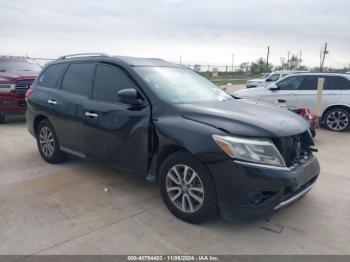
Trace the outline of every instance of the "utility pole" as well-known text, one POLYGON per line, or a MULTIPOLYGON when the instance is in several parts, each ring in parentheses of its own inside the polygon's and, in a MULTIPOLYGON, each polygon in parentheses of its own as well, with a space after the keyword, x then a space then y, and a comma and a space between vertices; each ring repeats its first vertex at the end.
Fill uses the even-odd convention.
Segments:
POLYGON ((287 69, 288 69, 290 61, 290 51, 288 51, 288 55, 287 64, 287 69))
POLYGON ((299 68, 301 68, 302 56, 302 50, 300 50, 299 57, 299 68))
POLYGON ((327 42, 326 42, 323 50, 321 50, 322 58, 321 62, 320 71, 323 72, 324 63, 326 54, 328 54, 327 46, 327 42))
POLYGON ((270 48, 268 45, 267 52, 267 60, 266 58, 267 64, 266 62, 267 66, 267 70, 268 70, 269 62, 270 48))
POLYGON ((182 57, 180 55, 180 64, 182 64, 182 57))
POLYGON ((232 53, 232 74, 234 70, 234 53, 232 53))

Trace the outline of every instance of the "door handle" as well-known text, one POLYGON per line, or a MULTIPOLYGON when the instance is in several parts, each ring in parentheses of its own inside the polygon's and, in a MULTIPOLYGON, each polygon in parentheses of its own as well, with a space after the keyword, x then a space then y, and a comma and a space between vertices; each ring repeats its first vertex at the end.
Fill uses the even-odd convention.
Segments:
POLYGON ((85 116, 92 118, 97 118, 98 116, 98 114, 89 112, 85 112, 85 116))
POLYGON ((58 103, 54 100, 49 99, 47 102, 48 104, 55 105, 58 103))

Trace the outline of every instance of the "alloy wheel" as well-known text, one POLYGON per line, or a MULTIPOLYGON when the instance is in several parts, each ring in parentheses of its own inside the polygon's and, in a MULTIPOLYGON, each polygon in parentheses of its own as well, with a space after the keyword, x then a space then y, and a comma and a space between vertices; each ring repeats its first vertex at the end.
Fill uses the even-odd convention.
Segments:
POLYGON ((44 154, 48 158, 52 156, 54 152, 55 147, 55 143, 52 131, 46 126, 45 126, 40 130, 39 137, 39 141, 41 150, 44 154))
POLYGON ((196 172, 191 168, 187 165, 179 164, 180 165, 173 166, 168 172, 166 176, 166 189, 169 197, 171 201, 177 208, 183 212, 190 213, 194 213, 200 209, 204 201, 204 189, 203 184, 200 178, 196 172))
POLYGON ((341 111, 333 111, 327 116, 326 123, 328 127, 332 130, 337 131, 341 131, 347 128, 349 123, 349 120, 348 115, 341 111))

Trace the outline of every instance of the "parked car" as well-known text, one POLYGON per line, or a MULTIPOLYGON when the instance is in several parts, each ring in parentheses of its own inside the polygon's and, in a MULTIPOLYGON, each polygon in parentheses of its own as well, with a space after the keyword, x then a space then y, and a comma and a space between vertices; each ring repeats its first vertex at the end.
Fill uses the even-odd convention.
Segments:
POLYGON ((144 177, 149 181, 159 183, 161 195, 167 207, 175 216, 192 223, 198 223, 216 214, 218 209, 225 219, 251 219, 264 216, 292 202, 307 193, 315 183, 320 170, 316 157, 312 154, 313 140, 308 131, 308 124, 297 115, 289 111, 274 106, 238 101, 195 72, 183 66, 158 59, 107 56, 102 54, 65 56, 47 65, 27 93, 28 110, 26 115, 29 132, 37 139, 38 149, 43 159, 50 163, 58 163, 64 160, 66 153, 89 159, 98 160, 124 171, 144 177))
POLYGON ((3 123, 5 121, 5 117, 9 115, 15 115, 24 114, 25 110, 26 110, 25 93, 32 83, 36 77, 40 68, 30 60, 24 57, 4 56, 0 56, 0 123, 3 123))
POLYGON ((322 104, 320 117, 321 123, 325 124, 327 128, 333 131, 343 131, 349 128, 350 100, 350 76, 346 74, 322 73, 300 73, 298 74, 290 75, 270 86, 247 90, 247 89, 234 92, 234 96, 242 98, 248 98, 253 100, 266 102, 275 104, 277 100, 285 100, 289 106, 297 107, 298 108, 304 107, 309 108, 313 114, 316 109, 317 83, 319 78, 324 78, 325 80, 322 100, 322 104))
POLYGON ((284 70, 282 71, 275 71, 266 75, 268 76, 264 75, 261 78, 249 80, 247 82, 247 88, 264 87, 272 83, 277 81, 282 78, 292 73, 293 71, 284 70))

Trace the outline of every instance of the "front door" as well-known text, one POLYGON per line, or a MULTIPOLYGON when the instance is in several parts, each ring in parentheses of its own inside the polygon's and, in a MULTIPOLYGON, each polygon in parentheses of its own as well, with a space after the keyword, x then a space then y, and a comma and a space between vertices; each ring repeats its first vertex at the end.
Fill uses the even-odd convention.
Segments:
POLYGON ((150 118, 150 107, 144 98, 144 105, 133 105, 121 103, 118 98, 117 92, 123 89, 132 88, 139 90, 134 82, 123 69, 116 66, 101 63, 97 65, 95 76, 92 98, 86 101, 84 105, 84 112, 85 116, 84 125, 85 134, 84 151, 88 157, 110 163, 120 169, 142 175, 146 174, 148 167, 148 142, 150 118))
POLYGON ((299 76, 295 75, 296 76, 290 76, 286 78, 283 79, 276 84, 278 88, 277 90, 271 90, 267 87, 262 99, 263 101, 274 104, 282 103, 282 102, 287 104, 289 106, 296 107, 297 105, 297 95, 303 76, 299 76))

